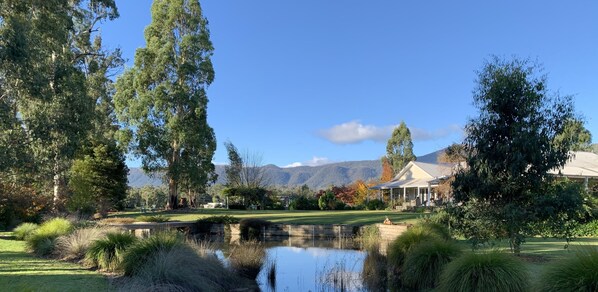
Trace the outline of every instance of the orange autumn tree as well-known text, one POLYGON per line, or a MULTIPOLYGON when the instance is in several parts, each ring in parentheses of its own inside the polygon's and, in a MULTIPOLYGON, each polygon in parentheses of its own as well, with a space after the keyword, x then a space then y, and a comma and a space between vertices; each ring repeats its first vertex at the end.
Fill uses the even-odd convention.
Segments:
POLYGON ((384 156, 381 160, 382 164, 382 172, 380 180, 381 184, 382 183, 390 181, 393 177, 393 170, 391 165, 388 159, 384 156))

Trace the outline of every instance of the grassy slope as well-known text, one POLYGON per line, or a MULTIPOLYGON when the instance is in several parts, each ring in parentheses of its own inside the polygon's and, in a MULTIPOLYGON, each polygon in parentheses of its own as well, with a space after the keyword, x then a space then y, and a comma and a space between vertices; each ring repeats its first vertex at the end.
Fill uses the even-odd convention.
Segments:
POLYGON ((87 270, 77 264, 45 259, 37 258, 25 252, 25 243, 22 241, 11 240, 0 236, 0 290, 7 291, 109 291, 110 287, 107 279, 99 273, 87 270))
POLYGON ((215 215, 229 215, 241 218, 258 218, 268 220, 277 223, 302 224, 346 224, 367 225, 377 223, 382 223, 387 216, 393 222, 397 223, 402 222, 411 223, 415 223, 417 219, 425 215, 420 213, 404 213, 388 211, 290 211, 282 210, 250 211, 215 209, 201 209, 184 212, 163 212, 151 213, 127 212, 113 215, 116 217, 135 217, 145 214, 159 214, 167 216, 172 220, 191 221, 204 217, 215 215))

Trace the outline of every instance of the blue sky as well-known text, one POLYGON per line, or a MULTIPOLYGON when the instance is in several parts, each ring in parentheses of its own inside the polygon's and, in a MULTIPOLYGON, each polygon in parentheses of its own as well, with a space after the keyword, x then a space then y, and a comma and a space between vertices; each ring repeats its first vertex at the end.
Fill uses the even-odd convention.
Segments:
MULTIPOLYGON (((462 126, 477 113, 472 104, 472 91, 475 86, 476 72, 490 55, 515 56, 537 60, 544 65, 551 91, 574 96, 577 111, 586 118, 586 127, 598 137, 598 16, 598 1, 394 1, 310 0, 296 1, 264 0, 248 1, 206 0, 201 3, 208 21, 215 50, 213 59, 217 79, 209 88, 209 121, 217 136, 218 148, 213 161, 224 164, 227 160, 223 142, 230 140, 240 149, 263 154, 263 164, 290 165, 313 165, 338 161, 379 159, 385 152, 386 141, 395 125, 404 120, 412 132, 415 155, 423 155, 462 140, 462 126)), ((111 48, 120 47, 131 66, 136 48, 144 46, 143 30, 150 21, 150 0, 116 0, 121 17, 102 26, 104 44, 111 48)), ((130 161, 129 166, 139 166, 139 161, 130 161)))

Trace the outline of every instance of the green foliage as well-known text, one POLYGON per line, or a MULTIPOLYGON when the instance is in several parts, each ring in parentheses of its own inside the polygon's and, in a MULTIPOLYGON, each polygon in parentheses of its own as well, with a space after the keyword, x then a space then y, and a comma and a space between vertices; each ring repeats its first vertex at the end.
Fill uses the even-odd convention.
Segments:
POLYGON ((403 264, 401 278, 403 284, 408 287, 421 291, 434 288, 438 282, 440 273, 445 266, 447 264, 461 253, 461 247, 451 241, 439 240, 432 240, 418 244, 412 248, 406 256, 403 264))
POLYGON ((326 191, 324 194, 319 197, 318 201, 318 205, 321 210, 336 210, 339 206, 339 202, 338 200, 332 191, 326 191))
POLYGON ((166 205, 168 201, 168 190, 161 186, 157 187, 153 186, 144 186, 140 188, 133 188, 128 190, 126 200, 126 206, 130 208, 143 207, 148 208, 154 206, 158 207, 162 207, 166 205))
POLYGON ((230 202, 243 202, 243 205, 247 207, 251 205, 264 207, 267 200, 268 190, 258 187, 251 187, 242 186, 238 187, 230 187, 225 189, 224 192, 227 197, 229 197, 229 209, 230 207, 230 202))
POLYGON ((598 291, 598 248, 588 246, 562 260, 552 263, 545 269, 538 282, 538 291, 552 292, 561 291, 598 291))
POLYGON ((142 215, 137 217, 136 216, 136 221, 143 222, 150 222, 161 223, 170 221, 170 218, 164 215, 142 215))
POLYGON ((256 241, 247 241, 249 242, 244 242, 239 245, 234 246, 230 252, 229 261, 233 270, 241 276, 251 279, 256 279, 265 261, 266 255, 265 247, 260 243, 256 241))
POLYGON ((270 225, 272 223, 264 219, 253 218, 245 218, 240 220, 239 225, 240 223, 240 230, 242 239, 257 239, 262 233, 262 229, 270 225))
POLYGON ((289 205, 289 209, 292 210, 319 210, 318 199, 313 198, 305 196, 299 196, 293 200, 289 205))
POLYGON ((387 257, 390 268, 399 273, 404 263, 405 258, 413 247, 423 242, 441 239, 440 235, 436 234, 432 230, 419 226, 415 226, 408 229, 389 244, 387 252, 388 256, 387 257))
POLYGON ((39 225, 34 223, 22 223, 13 230, 14 237, 18 240, 27 240, 39 227, 39 225))
POLYGON ((529 277, 524 265, 519 259, 512 255, 496 251, 481 253, 468 253, 463 255, 448 263, 440 276, 438 291, 484 291, 495 292, 510 291, 514 292, 519 291, 528 291, 529 281, 529 277))
POLYGON ((555 144, 571 144, 571 151, 585 151, 592 152, 592 136, 590 131, 585 128, 582 120, 578 119, 571 119, 566 122, 563 132, 555 137, 555 144))
POLYGON ((391 138, 388 140, 386 149, 387 153, 386 157, 391 165, 393 171, 393 175, 395 175, 400 171, 411 161, 415 161, 416 157, 413 153, 413 145, 410 131, 404 122, 405 121, 401 121, 400 125, 394 129, 391 138))
POLYGON ((126 276, 138 275, 141 271, 142 267, 147 264, 147 261, 159 251, 167 251, 183 247, 185 243, 184 237, 180 234, 172 232, 160 232, 142 240, 133 245, 128 247, 122 259, 122 268, 126 276))
POLYGON ((28 248, 38 255, 43 256, 50 255, 54 250, 57 238, 72 232, 73 226, 71 222, 62 218, 53 218, 40 225, 26 240, 28 248))
POLYGON ((576 236, 589 237, 598 237, 598 220, 592 220, 592 221, 582 224, 581 224, 576 228, 575 232, 576 236))
POLYGON ((244 163, 242 158, 236 146, 229 141, 224 143, 228 156, 229 164, 225 166, 225 171, 227 183, 228 187, 239 187, 243 185, 242 178, 242 174, 244 163))
POLYGON ((122 209, 124 200, 127 193, 127 179, 128 169, 125 163, 125 159, 121 152, 117 149, 116 144, 100 144, 86 149, 82 158, 75 160, 71 168, 70 173, 69 187, 72 191, 72 195, 67 205, 71 211, 88 212, 92 214, 98 211, 104 213, 111 209, 122 209))
POLYGON ((374 199, 367 202, 366 207, 367 210, 384 210, 386 207, 386 205, 384 201, 378 199, 374 199))
POLYGON ((119 271, 122 265, 124 252, 138 240, 132 233, 115 232, 111 232, 106 234, 105 238, 96 240, 90 245, 85 255, 85 261, 88 265, 108 271, 119 271))
POLYGON ((240 219, 236 217, 229 215, 216 215, 212 216, 201 218, 197 220, 197 223, 203 223, 222 224, 236 224, 240 222, 240 219))
POLYGON ((453 185, 455 202, 459 204, 462 217, 476 221, 475 228, 469 228, 466 232, 477 238, 484 238, 488 234, 495 237, 508 238, 515 253, 519 252, 530 222, 534 222, 534 203, 544 195, 545 186, 550 181, 549 170, 563 166, 569 158, 568 152, 571 146, 570 139, 555 143, 555 138, 564 131, 567 121, 573 118, 573 105, 570 97, 561 97, 549 93, 546 87, 546 77, 539 74, 538 66, 527 61, 515 59, 510 62, 494 58, 478 72, 477 88, 474 92, 474 103, 479 111, 478 117, 469 121, 466 127, 467 136, 464 143, 467 167, 456 173, 453 185))
POLYGON ((124 144, 131 142, 132 150, 141 157, 143 169, 148 172, 163 171, 169 186, 169 208, 177 208, 179 187, 203 190, 209 182, 216 180, 212 159, 216 146, 215 135, 207 120, 207 108, 208 100, 206 89, 214 81, 214 72, 211 60, 213 49, 206 20, 202 14, 202 10, 198 1, 184 1, 166 0, 152 2, 152 21, 145 29, 146 48, 137 48, 134 65, 118 78, 114 100, 118 119, 129 129, 121 135, 124 144))
POLYGON ((379 247, 381 239, 380 231, 376 225, 366 225, 361 228, 357 240, 365 250, 377 250, 379 247))

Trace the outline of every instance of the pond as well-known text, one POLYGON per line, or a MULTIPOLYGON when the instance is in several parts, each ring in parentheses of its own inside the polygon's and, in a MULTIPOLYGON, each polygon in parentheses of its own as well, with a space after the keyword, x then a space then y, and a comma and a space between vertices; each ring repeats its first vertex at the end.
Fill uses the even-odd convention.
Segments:
MULTIPOLYGON (((333 239, 325 240, 309 238, 300 238, 289 237, 281 239, 273 240, 272 239, 262 242, 266 247, 267 260, 257 278, 261 291, 366 291, 370 291, 364 283, 362 275, 368 252, 359 249, 357 243, 350 239, 333 239), (271 281, 268 275, 272 265, 275 265, 275 280, 271 281)), ((219 257, 224 260, 228 257, 230 243, 220 241, 217 248, 219 257)))

